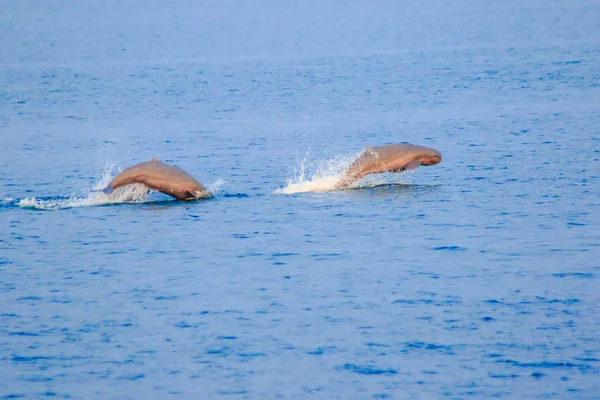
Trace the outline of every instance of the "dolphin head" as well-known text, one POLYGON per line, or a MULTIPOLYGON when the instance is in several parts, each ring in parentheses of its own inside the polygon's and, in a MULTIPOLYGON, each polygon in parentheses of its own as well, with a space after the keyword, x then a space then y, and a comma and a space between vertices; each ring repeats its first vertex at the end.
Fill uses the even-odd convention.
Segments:
POLYGON ((424 154, 421 159, 421 165, 426 166, 436 165, 436 164, 440 163, 442 158, 441 154, 437 150, 429 148, 425 148, 424 150, 424 154))

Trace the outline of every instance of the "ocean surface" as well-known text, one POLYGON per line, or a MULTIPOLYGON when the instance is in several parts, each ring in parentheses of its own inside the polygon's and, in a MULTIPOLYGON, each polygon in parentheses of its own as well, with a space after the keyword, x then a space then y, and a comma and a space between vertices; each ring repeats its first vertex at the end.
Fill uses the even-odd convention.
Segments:
POLYGON ((79 1, 5 0, 0 3, 0 398, 197 399, 600 399, 600 4, 597 0, 355 1, 79 1), (183 202, 133 187, 110 198, 99 192, 120 170, 154 157, 178 166, 196 177, 215 194, 210 200, 183 202), (406 173, 369 176, 347 191, 332 190, 341 172, 365 147, 403 142, 433 147, 443 153, 442 163, 406 173))

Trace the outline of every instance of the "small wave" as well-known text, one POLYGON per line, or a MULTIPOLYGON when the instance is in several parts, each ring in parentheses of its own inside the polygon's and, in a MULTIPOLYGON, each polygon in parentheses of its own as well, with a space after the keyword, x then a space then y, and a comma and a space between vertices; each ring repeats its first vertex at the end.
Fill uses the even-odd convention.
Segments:
POLYGON ((17 202, 18 206, 24 208, 44 210, 55 210, 71 208, 94 206, 122 203, 141 203, 146 201, 149 190, 144 184, 135 184, 126 186, 118 189, 107 195, 101 191, 112 180, 113 176, 114 165, 107 165, 104 170, 100 178, 89 193, 85 196, 74 195, 67 197, 36 198, 36 197, 22 199, 17 202))
MULTIPOLYGON (((115 175, 112 171, 116 169, 118 174, 121 171, 114 165, 107 165, 97 183, 95 183, 90 191, 84 196, 74 194, 68 197, 38 197, 26 198, 19 200, 10 200, 14 203, 23 208, 46 210, 56 210, 72 208, 97 206, 113 204, 128 203, 144 203, 149 202, 148 196, 152 191, 146 186, 142 184, 132 184, 116 189, 108 195, 101 192, 112 180, 115 175)), ((208 191, 214 196, 226 181, 219 179, 207 187, 208 191)))
POLYGON ((108 196, 101 192, 94 192, 90 193, 85 197, 74 196, 66 198, 36 198, 36 197, 21 199, 18 203, 18 207, 45 210, 55 210, 71 208, 84 207, 123 203, 141 203, 146 202, 147 196, 149 192, 148 188, 144 185, 140 184, 135 184, 116 190, 108 196))
POLYGON ((343 175, 337 176, 316 178, 301 182, 293 183, 293 181, 289 179, 286 187, 277 189, 272 193, 277 194, 289 194, 309 192, 326 192, 335 190, 343 175))
POLYGON ((12 198, 5 198, 1 200, 0 201, 0 209, 14 207, 15 203, 18 201, 12 198))
MULTIPOLYGON (((362 151, 353 154, 338 156, 331 159, 313 161, 309 159, 309 151, 305 156, 298 164, 299 164, 292 172, 292 177, 287 180, 287 186, 277 189, 272 194, 290 194, 310 192, 326 192, 338 190, 337 185, 342 180, 344 172, 351 164, 363 152, 362 151)), ((407 172, 400 174, 380 174, 367 176, 349 186, 348 189, 361 188, 370 188, 391 183, 407 184, 406 180, 407 172), (390 179, 390 175, 395 177, 390 179)))

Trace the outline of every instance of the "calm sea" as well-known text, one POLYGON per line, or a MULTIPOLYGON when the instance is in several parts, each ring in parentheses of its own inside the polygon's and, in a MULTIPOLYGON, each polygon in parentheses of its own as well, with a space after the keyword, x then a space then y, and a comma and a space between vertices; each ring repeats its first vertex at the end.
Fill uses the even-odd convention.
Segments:
POLYGON ((77 1, 5 0, 0 2, 0 398, 141 399, 444 399, 600 399, 600 3, 593 0, 557 1, 430 0, 424 1, 77 1), (209 201, 179 202, 157 193, 109 200, 98 192, 119 170, 154 157, 183 168, 206 185, 216 194, 209 201), (443 163, 408 173, 372 176, 349 190, 333 192, 331 182, 365 147, 401 142, 430 146, 443 153, 443 163))

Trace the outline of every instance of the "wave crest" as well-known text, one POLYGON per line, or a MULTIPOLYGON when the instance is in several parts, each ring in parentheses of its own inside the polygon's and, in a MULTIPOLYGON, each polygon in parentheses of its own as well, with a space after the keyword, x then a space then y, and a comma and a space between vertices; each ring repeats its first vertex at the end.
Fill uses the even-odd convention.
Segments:
MULTIPOLYGON (((346 155, 341 155, 330 159, 322 160, 310 160, 310 152, 307 152, 303 159, 299 161, 288 180, 286 186, 275 190, 272 194, 291 194, 309 192, 326 192, 338 190, 337 186, 343 177, 345 171, 358 156, 362 155, 362 149, 360 152, 346 155)), ((407 184, 406 177, 410 175, 412 171, 407 171, 400 173, 386 173, 369 175, 350 185, 348 189, 357 188, 369 188, 387 184, 407 184)))
POLYGON ((107 195, 100 191, 106 187, 113 177, 113 170, 117 169, 115 165, 107 165, 104 170, 98 182, 94 184, 92 190, 85 196, 72 195, 66 198, 25 198, 18 201, 18 206, 24 208, 28 208, 44 210, 53 210, 110 204, 123 203, 140 203, 146 201, 149 190, 144 184, 135 184, 126 186, 118 189, 107 195))
POLYGON ((320 160, 310 160, 310 149, 292 172, 292 176, 287 181, 287 186, 275 190, 272 194, 290 194, 306 192, 326 192, 336 190, 337 184, 341 181, 344 172, 362 151, 356 154, 342 155, 330 159, 320 160))

